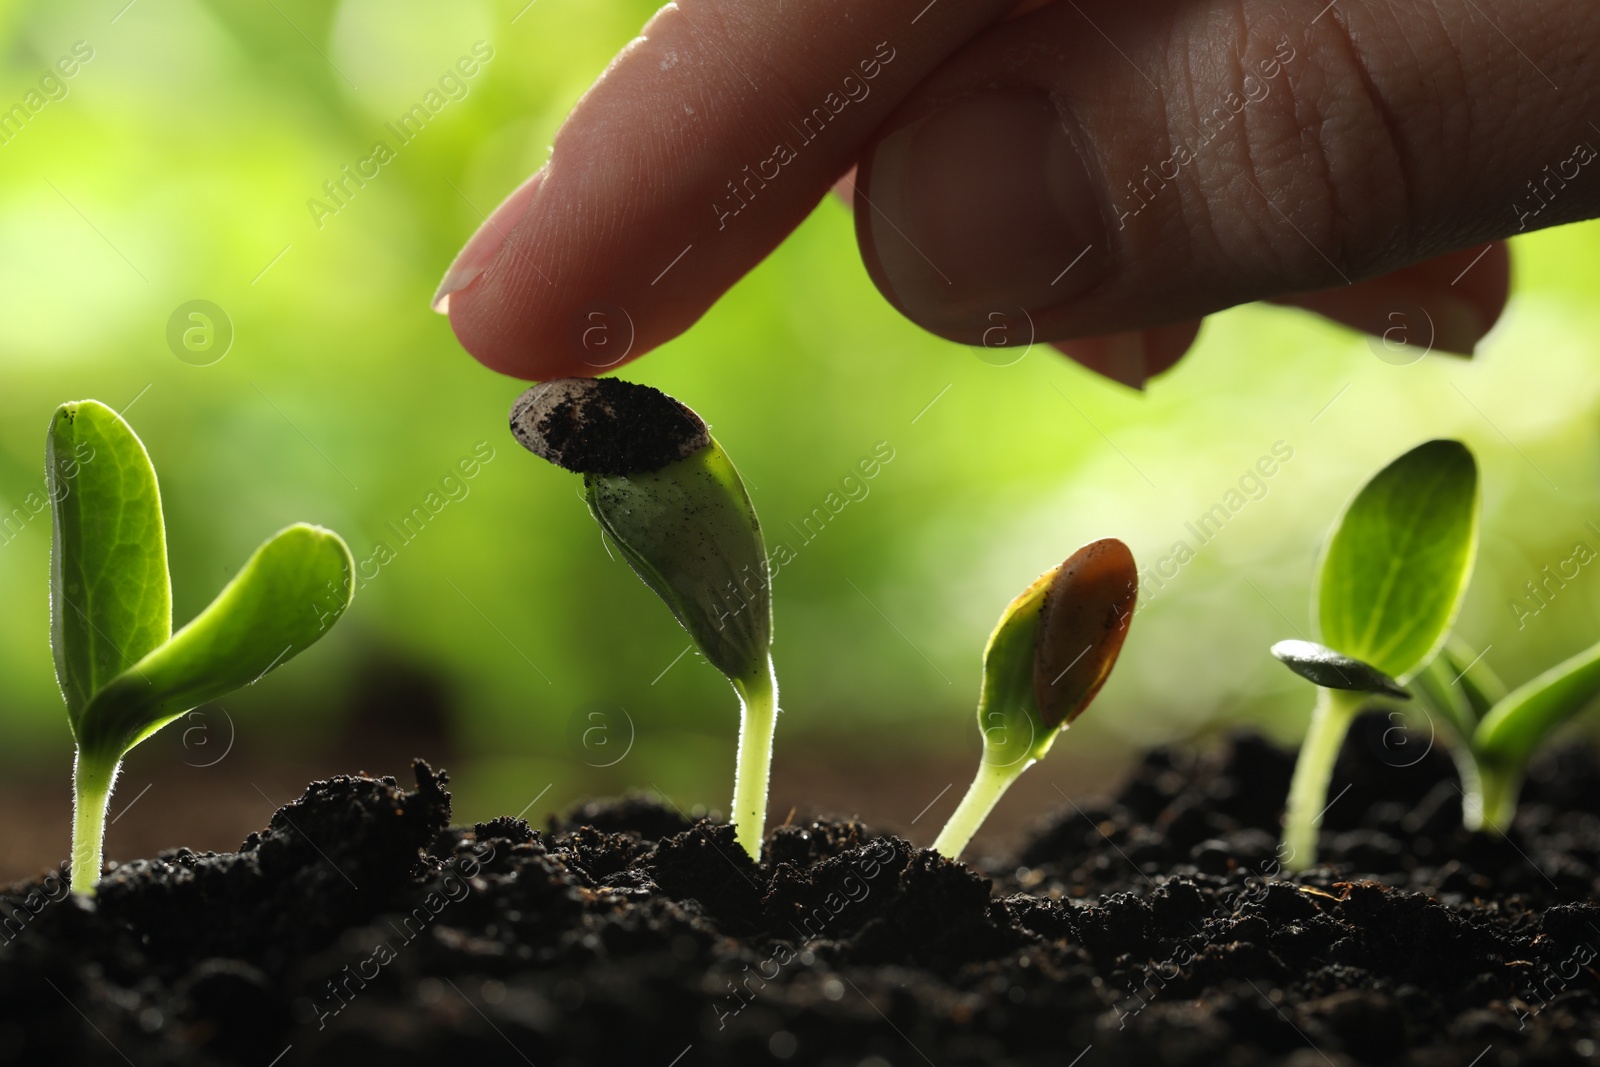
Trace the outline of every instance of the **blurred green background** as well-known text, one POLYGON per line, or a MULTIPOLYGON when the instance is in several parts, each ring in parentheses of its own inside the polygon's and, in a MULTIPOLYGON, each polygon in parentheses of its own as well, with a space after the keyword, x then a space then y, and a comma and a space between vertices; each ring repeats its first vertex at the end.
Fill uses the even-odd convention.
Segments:
MULTIPOLYGON (((0 148, 0 512, 11 513, 41 484, 44 427, 59 401, 92 396, 123 409, 152 452, 166 495, 177 619, 199 611, 267 533, 301 518, 339 529, 362 560, 385 541, 394 549, 333 635, 286 669, 225 703, 237 747, 210 771, 215 787, 249 791, 244 768, 343 752, 370 768, 404 745, 449 758, 463 820, 638 786, 718 809, 730 791, 736 710, 731 692, 622 563, 609 558, 569 476, 520 451, 505 430, 505 411, 522 386, 468 359, 427 302, 444 268, 486 211, 542 162, 560 118, 652 11, 652 0, 356 0, 254 4, 101 0, 1 6, 0 107, 22 101, 75 45, 93 53, 0 148), (408 144, 384 129, 482 41, 494 55, 408 144), (231 324, 231 345, 179 359, 167 338, 174 310, 195 299, 213 302, 231 324), (392 529, 477 449, 494 457, 407 544, 392 529), (307 205, 381 139, 396 155, 334 214, 307 205)), ((1197 739, 1241 721, 1291 740, 1304 728, 1310 693, 1264 653, 1269 642, 1308 629, 1308 585, 1320 537, 1342 501, 1373 468, 1428 436, 1461 436, 1478 452, 1486 477, 1483 552, 1459 631, 1514 683, 1600 637, 1600 578, 1586 570, 1520 626, 1511 599, 1581 541, 1600 548, 1596 423, 1600 227, 1574 226, 1518 240, 1511 308, 1474 360, 1381 358, 1365 338, 1287 310, 1252 306, 1213 317, 1190 358, 1138 396, 1037 347, 1011 365, 924 334, 888 309, 862 270, 847 209, 832 200, 688 334, 626 370, 701 410, 743 470, 770 534, 798 554, 776 577, 776 654, 785 710, 776 747, 779 781, 801 782, 811 766, 884 779, 915 813, 946 781, 923 767, 967 767, 974 752, 978 652, 1001 607, 1033 577, 1088 539, 1116 534, 1152 566, 1184 539, 1197 553, 1146 596, 1116 676, 1052 761, 1064 786, 1153 742, 1197 739), (1276 447, 1293 453, 1203 546, 1188 528, 1276 447), (874 449, 894 457, 809 541, 800 525, 874 449)), ((0 531, 0 768, 15 788, 65 768, 71 746, 47 647, 48 515, 0 531)), ((191 746, 157 739, 138 766, 157 776, 191 746)), ((794 801, 825 811, 840 801, 822 791, 794 801)), ((49 803, 65 810, 66 782, 51 776, 49 803)))

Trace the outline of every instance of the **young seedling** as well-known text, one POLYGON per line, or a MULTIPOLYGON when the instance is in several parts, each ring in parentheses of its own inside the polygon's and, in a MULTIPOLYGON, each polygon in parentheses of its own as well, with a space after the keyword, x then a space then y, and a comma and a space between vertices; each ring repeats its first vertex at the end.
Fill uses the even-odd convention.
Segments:
POLYGON ((957 859, 1004 793, 1026 769, 1045 755, 1058 737, 1082 713, 1107 680, 1125 640, 1137 595, 1137 569, 1130 550, 1118 539, 1104 539, 1089 544, 1036 580, 1007 607, 986 646, 977 715, 984 749, 974 781, 931 848, 950 859, 957 859))
POLYGON ((664 601, 706 659, 730 680, 742 706, 732 812, 737 840, 753 859, 759 859, 764 835, 772 741, 777 715, 777 688, 770 655, 772 628, 768 563, 760 526, 746 489, 732 462, 693 410, 654 388, 611 379, 557 379, 532 387, 515 402, 510 415, 513 434, 530 451, 562 468, 583 474, 589 510, 638 576, 664 601))
POLYGON ((1406 453, 1376 474, 1349 502, 1336 522, 1320 561, 1314 608, 1321 642, 1285 641, 1272 646, 1272 653, 1296 673, 1319 685, 1319 695, 1292 779, 1285 819, 1286 868, 1301 871, 1313 864, 1332 768, 1353 718, 1375 698, 1410 699, 1404 684, 1440 649, 1459 609, 1476 551, 1479 495, 1476 462, 1461 442, 1434 439, 1406 453))
POLYGON ((1511 827, 1528 761, 1546 737, 1561 724, 1589 705, 1600 691, 1600 643, 1592 646, 1510 691, 1479 657, 1453 639, 1414 681, 1424 702, 1443 716, 1456 736, 1450 749, 1462 781, 1464 825, 1469 829, 1502 834, 1511 827))
POLYGON ((75 892, 90 893, 101 876, 105 811, 123 757, 138 743, 193 708, 254 682, 316 641, 345 610, 354 593, 352 559, 344 542, 331 532, 304 523, 288 527, 263 544, 210 605, 178 633, 172 633, 170 585, 161 502, 154 469, 141 441, 116 412, 95 400, 64 404, 55 413, 47 439, 47 474, 52 502, 51 615, 53 655, 76 746, 71 884, 75 892))

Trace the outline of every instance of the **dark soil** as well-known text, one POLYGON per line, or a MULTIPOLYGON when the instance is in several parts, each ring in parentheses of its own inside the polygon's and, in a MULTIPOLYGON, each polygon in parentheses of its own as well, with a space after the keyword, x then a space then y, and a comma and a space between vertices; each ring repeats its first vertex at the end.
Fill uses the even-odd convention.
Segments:
POLYGON ((866 1067, 973 1064, 1408 1064, 1456 1067, 1593 1063, 1599 1050, 1600 765, 1587 749, 1563 748, 1538 762, 1514 833, 1503 841, 1464 833, 1450 764, 1438 751, 1399 768, 1379 722, 1358 724, 1339 762, 1324 838, 1326 865, 1293 880, 1277 872, 1275 826, 1290 776, 1290 755, 1246 736, 1198 759, 1160 750, 1148 755, 1116 798, 1071 802, 1045 822, 1017 859, 976 871, 847 821, 776 828, 759 869, 739 853, 730 830, 638 797, 583 806, 540 834, 514 818, 450 829, 446 778, 418 762, 414 790, 386 778, 318 781, 233 854, 174 853, 117 867, 90 904, 66 894, 56 878, 10 888, 0 965, 0 1061, 33 1064, 611 1064, 662 1067, 780 1062, 866 1067))

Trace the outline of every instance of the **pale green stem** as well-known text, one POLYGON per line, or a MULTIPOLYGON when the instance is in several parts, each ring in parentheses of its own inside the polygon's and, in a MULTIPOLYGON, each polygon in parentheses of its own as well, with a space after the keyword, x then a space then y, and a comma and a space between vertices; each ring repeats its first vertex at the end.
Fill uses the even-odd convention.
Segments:
POLYGON ((85 758, 80 748, 75 758, 74 781, 74 814, 71 856, 71 884, 74 891, 85 895, 92 894, 100 878, 103 865, 103 842, 107 807, 120 762, 85 758))
POLYGON ((1342 690, 1320 689, 1309 727, 1298 756, 1290 788, 1285 816, 1284 843, 1288 849, 1282 864, 1291 871, 1303 871, 1315 864, 1319 831, 1326 808, 1329 782, 1339 750, 1353 720, 1368 698, 1367 693, 1342 690))
POLYGON ((776 680, 769 655, 765 671, 748 680, 735 679, 733 683, 741 701, 742 709, 732 809, 736 840, 753 859, 759 862, 763 843, 768 797, 772 744, 778 710, 776 680))
POLYGON ((1486 763, 1479 766, 1481 783, 1477 796, 1476 811, 1464 805, 1464 821, 1468 829, 1503 834, 1513 825, 1523 777, 1522 768, 1486 763))
POLYGON ((1467 743, 1459 742, 1450 747, 1450 754, 1460 780, 1462 795, 1462 818, 1464 827, 1471 831, 1477 831, 1484 828, 1484 773, 1477 760, 1467 743))
POLYGON ((1035 760, 1031 759, 1019 760, 1004 765, 992 763, 986 759, 981 761, 977 774, 969 789, 932 846, 932 850, 953 860, 957 859, 1005 792, 1035 760))

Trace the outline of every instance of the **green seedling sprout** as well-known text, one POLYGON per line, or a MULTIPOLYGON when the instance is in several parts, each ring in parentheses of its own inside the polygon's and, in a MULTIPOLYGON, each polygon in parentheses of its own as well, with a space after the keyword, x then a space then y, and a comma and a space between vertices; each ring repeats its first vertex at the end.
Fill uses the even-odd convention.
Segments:
POLYGON ((141 441, 115 411, 95 400, 63 404, 55 414, 47 439, 47 474, 52 502, 51 613, 53 655, 76 746, 71 884, 75 892, 91 893, 101 874, 105 814, 122 758, 138 743, 193 708, 256 681, 315 642, 346 609, 354 593, 352 558, 338 535, 304 523, 288 527, 264 543, 210 605, 178 633, 172 633, 170 584, 161 501, 155 471, 141 441))
POLYGON ((760 857, 765 825, 772 742, 777 716, 777 688, 770 655, 772 629, 768 564, 760 525, 742 480, 728 456, 691 409, 656 389, 613 379, 557 379, 530 388, 512 405, 511 428, 518 441, 541 458, 582 475, 590 512, 639 577, 664 601, 705 658, 731 681, 742 707, 731 818, 738 842, 754 860, 760 857))
POLYGON ((1590 704, 1600 691, 1600 644, 1593 645, 1510 691, 1482 659, 1454 638, 1414 681, 1422 700, 1446 720, 1455 736, 1450 749, 1462 781, 1464 825, 1469 829, 1503 834, 1511 827, 1528 761, 1550 732, 1590 704))
POLYGON ((1435 439, 1405 453, 1378 473, 1352 498, 1336 521, 1320 562, 1314 608, 1321 642, 1285 641, 1272 646, 1272 653, 1296 673, 1319 685, 1319 694, 1292 778, 1285 820, 1286 868, 1301 871, 1315 863, 1317 840, 1335 759, 1354 716, 1375 699, 1410 699, 1405 683, 1442 647, 1463 598, 1476 550, 1479 494, 1476 461, 1461 442, 1435 439))
POLYGON ((1007 789, 1052 746, 1058 736, 1085 710, 1109 676, 1126 637, 1137 594, 1137 568, 1127 546, 1113 538, 1090 543, 1035 581, 1007 607, 986 645, 977 715, 983 746, 979 769, 971 786, 931 848, 950 859, 957 859, 1007 789))

